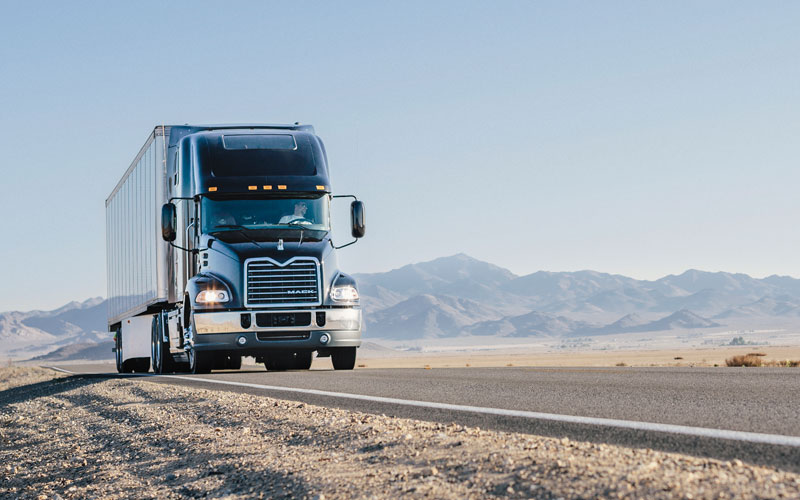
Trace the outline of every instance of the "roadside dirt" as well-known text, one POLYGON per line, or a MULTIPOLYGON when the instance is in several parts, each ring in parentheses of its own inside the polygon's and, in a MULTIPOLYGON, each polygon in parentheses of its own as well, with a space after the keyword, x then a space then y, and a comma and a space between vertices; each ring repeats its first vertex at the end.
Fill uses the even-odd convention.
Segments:
POLYGON ((116 379, 64 377, 37 367, 0 367, 0 498, 64 499, 75 498, 383 498, 400 496, 442 498, 800 498, 800 475, 772 469, 646 450, 571 441, 364 414, 256 396, 168 386, 133 378, 116 379))
MULTIPOLYGON (((434 368, 467 367, 496 367, 513 366, 536 367, 558 366, 581 367, 611 367, 615 366, 664 367, 670 366, 725 367, 725 360, 733 356, 756 352, 762 352, 766 354, 764 361, 800 360, 800 346, 745 346, 739 347, 690 348, 681 349, 589 351, 585 350, 550 352, 544 352, 528 349, 523 349, 465 352, 435 353, 412 353, 399 351, 395 353, 359 353, 358 366, 370 368, 417 368, 427 366, 434 368)), ((314 368, 328 368, 323 359, 314 359, 314 368)))

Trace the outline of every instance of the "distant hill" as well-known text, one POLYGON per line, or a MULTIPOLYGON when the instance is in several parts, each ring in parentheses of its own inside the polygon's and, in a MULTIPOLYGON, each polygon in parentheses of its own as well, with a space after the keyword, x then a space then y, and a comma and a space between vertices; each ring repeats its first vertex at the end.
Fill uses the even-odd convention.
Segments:
POLYGON ((539 337, 557 337, 584 330, 591 326, 581 321, 576 321, 563 316, 558 316, 534 311, 526 314, 512 317, 507 317, 497 321, 484 321, 467 327, 464 331, 472 335, 520 337, 528 337, 532 336, 539 337))
POLYGON ((756 279, 744 274, 692 270, 651 281, 593 271, 561 272, 540 271, 520 277, 509 270, 460 254, 427 262, 408 265, 389 272, 357 275, 368 325, 366 338, 419 339, 464 335, 509 336, 548 336, 601 334, 715 328, 758 318, 777 318, 800 325, 800 280, 785 276, 756 279))
MULTIPOLYGON (((519 276, 504 268, 460 254, 412 264, 382 273, 356 274, 365 318, 364 339, 418 340, 466 336, 503 337, 566 337, 634 332, 649 332, 721 328, 764 319, 800 326, 800 280, 785 276, 756 279, 744 274, 692 270, 650 281, 594 271, 559 272, 541 271, 519 276)), ((99 297, 82 302, 73 302, 53 311, 8 312, 0 314, 0 356, 16 358, 39 356, 73 344, 89 345, 108 341, 112 336, 106 331, 106 302, 99 297)))
POLYGON ((59 348, 52 352, 31 358, 31 361, 48 361, 53 362, 87 360, 94 361, 107 360, 113 360, 114 356, 112 349, 114 345, 113 340, 100 343, 77 343, 59 348))
POLYGON ((456 335, 465 327, 482 320, 499 318, 503 316, 497 309, 474 300, 446 295, 423 295, 416 295, 390 307, 366 315, 367 331, 377 330, 383 338, 399 339, 444 337, 456 335))
POLYGON ((101 298, 93 298, 82 302, 72 302, 52 311, 37 310, 25 312, 16 311, 0 313, 0 357, 24 359, 52 352, 61 347, 77 344, 96 343, 109 340, 112 336, 107 332, 106 315, 106 301, 101 298))

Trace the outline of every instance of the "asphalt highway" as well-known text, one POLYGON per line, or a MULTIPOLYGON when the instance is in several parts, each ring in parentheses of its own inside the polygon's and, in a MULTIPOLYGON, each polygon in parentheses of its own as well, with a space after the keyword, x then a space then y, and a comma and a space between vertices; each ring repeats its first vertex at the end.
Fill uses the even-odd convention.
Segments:
MULTIPOLYGON (((800 370, 785 368, 530 368, 366 369, 343 371, 270 372, 247 366, 241 371, 214 372, 209 375, 149 376, 154 382, 205 387, 209 389, 251 393, 352 410, 495 429, 678 452, 727 460, 735 459, 800 472, 800 370)), ((109 365, 77 365, 59 367, 72 373, 116 375, 108 372, 109 365)))

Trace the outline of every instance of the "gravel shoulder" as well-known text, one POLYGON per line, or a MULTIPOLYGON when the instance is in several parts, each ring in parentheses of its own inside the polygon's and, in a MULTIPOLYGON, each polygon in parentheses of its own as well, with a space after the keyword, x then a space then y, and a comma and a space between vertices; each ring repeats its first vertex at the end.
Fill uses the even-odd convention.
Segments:
POLYGON ((407 496, 445 498, 530 497, 541 498, 800 498, 800 475, 769 468, 654 451, 494 431, 339 410, 257 396, 159 384, 136 378, 68 377, 36 367, 0 367, 0 498, 13 498, 354 498, 407 496))

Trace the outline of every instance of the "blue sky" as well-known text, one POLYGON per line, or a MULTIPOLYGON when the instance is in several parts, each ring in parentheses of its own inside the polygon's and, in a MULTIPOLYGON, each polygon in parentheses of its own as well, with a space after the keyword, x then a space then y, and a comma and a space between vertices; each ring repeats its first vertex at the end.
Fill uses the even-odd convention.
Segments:
POLYGON ((350 272, 380 271, 461 251, 524 274, 539 270, 597 270, 651 279, 690 268, 748 273, 758 277, 774 274, 800 275, 799 170, 800 148, 800 2, 554 2, 504 2, 473 6, 460 2, 406 2, 392 6, 368 2, 139 2, 135 4, 38 2, 5 4, 0 22, 0 140, 3 195, 1 199, 5 287, 0 288, 0 310, 56 307, 70 300, 105 294, 104 201, 154 125, 163 123, 300 122, 313 124, 327 145, 335 191, 356 194, 367 203, 368 237, 341 252, 340 260, 350 272))

